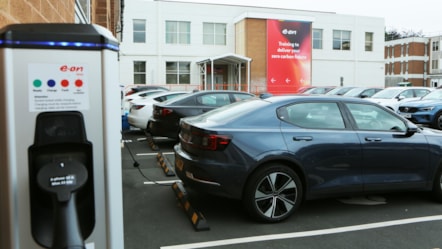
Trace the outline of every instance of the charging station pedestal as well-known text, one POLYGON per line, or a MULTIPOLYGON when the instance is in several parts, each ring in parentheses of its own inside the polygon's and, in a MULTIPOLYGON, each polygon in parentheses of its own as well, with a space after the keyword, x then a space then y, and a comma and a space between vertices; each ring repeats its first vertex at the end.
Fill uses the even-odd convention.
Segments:
POLYGON ((9 249, 71 248, 102 249, 124 249, 124 241, 122 200, 120 91, 118 80, 118 42, 108 30, 96 25, 74 24, 15 24, 0 29, 0 248, 9 249))

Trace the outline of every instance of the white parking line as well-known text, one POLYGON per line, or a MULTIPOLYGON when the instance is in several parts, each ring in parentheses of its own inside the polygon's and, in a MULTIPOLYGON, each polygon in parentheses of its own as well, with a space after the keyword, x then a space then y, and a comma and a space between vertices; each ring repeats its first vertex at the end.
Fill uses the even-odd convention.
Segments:
POLYGON ((178 245, 167 246, 159 247, 162 249, 179 249, 202 248, 213 247, 225 245, 230 245, 248 243, 252 242, 267 241, 285 239, 297 238, 315 236, 339 233, 349 232, 372 229, 415 223, 433 221, 442 220, 442 215, 433 216, 421 217, 397 220, 373 223, 342 227, 309 231, 289 233, 269 235, 247 237, 213 241, 194 243, 178 245))
MULTIPOLYGON (((138 153, 135 155, 140 156, 155 156, 159 153, 157 152, 155 153, 138 153)), ((172 155, 175 153, 173 152, 162 152, 163 155, 172 155)))
POLYGON ((162 184, 172 184, 176 182, 181 182, 181 180, 170 180, 168 181, 148 181, 143 183, 146 185, 162 184))

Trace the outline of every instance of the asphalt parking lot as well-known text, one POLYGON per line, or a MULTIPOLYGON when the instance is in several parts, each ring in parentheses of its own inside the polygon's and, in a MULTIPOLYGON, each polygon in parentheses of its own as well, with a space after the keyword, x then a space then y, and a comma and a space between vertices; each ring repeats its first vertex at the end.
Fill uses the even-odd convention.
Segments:
POLYGON ((158 160, 158 152, 170 165, 174 163, 173 148, 175 141, 159 138, 147 139, 142 131, 130 130, 123 133, 124 146, 122 150, 124 227, 125 249, 149 249, 153 248, 172 249, 201 248, 225 248, 229 249, 254 248, 341 248, 396 248, 431 249, 442 248, 442 205, 434 202, 424 193, 395 194, 309 201, 304 203, 297 213, 284 222, 273 224, 258 223, 249 219, 242 209, 240 202, 196 193, 186 189, 190 205, 201 214, 199 226, 195 227, 173 189, 172 184, 178 180, 175 176, 168 176, 158 160))

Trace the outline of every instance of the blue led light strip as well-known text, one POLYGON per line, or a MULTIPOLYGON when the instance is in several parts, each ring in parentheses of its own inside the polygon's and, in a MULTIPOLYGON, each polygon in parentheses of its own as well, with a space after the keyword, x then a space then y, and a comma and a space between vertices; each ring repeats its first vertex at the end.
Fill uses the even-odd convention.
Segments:
POLYGON ((16 45, 33 46, 54 47, 65 47, 86 48, 94 48, 103 49, 101 48, 108 49, 117 51, 119 50, 119 46, 118 45, 106 44, 99 43, 81 42, 75 42, 53 41, 16 41, 4 40, 0 40, 0 45, 16 45))

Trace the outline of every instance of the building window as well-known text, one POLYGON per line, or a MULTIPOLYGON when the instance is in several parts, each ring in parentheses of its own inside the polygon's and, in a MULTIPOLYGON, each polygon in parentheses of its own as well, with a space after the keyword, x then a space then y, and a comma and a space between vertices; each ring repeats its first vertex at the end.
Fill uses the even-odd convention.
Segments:
POLYGON ((322 42, 323 44, 323 30, 321 29, 313 29, 313 49, 322 49, 323 47, 322 42))
POLYGON ((432 51, 439 51, 439 41, 433 41, 432 44, 432 51))
POLYGON ((438 60, 432 60, 432 69, 439 69, 438 66, 438 60))
POLYGON ((133 22, 133 42, 136 43, 145 43, 146 41, 146 20, 142 19, 134 19, 133 22))
POLYGON ((146 62, 144 61, 135 61, 133 62, 134 68, 133 70, 134 74, 134 84, 146 84, 146 62))
POLYGON ((166 21, 166 43, 169 44, 190 44, 190 22, 180 21, 166 21))
POLYGON ((336 50, 350 50, 351 46, 351 31, 337 30, 333 30, 333 49, 336 50))
POLYGON ((166 84, 190 84, 190 62, 166 62, 166 84))
POLYGON ((226 45, 226 24, 222 23, 203 23, 203 44, 210 45, 226 45))
POLYGON ((91 5, 90 0, 75 0, 75 23, 86 23, 84 24, 90 23, 91 15, 90 10, 91 5))
POLYGON ((405 56, 404 55, 404 45, 401 45, 401 57, 405 56))
POLYGON ((373 33, 371 32, 366 32, 365 35, 365 51, 373 51, 373 33))

